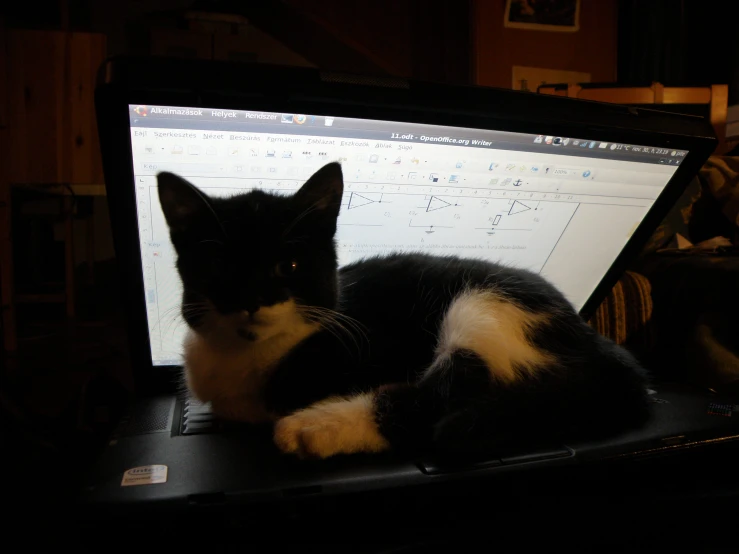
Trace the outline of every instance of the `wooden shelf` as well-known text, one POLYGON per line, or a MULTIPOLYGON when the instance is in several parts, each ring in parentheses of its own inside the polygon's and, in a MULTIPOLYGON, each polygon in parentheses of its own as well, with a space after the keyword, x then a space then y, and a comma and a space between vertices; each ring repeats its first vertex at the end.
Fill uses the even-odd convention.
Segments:
POLYGON ((55 31, 9 30, 0 25, 0 117, 0 149, 5 155, 5 163, 0 163, 0 307, 5 351, 16 351, 15 303, 65 302, 67 315, 73 318, 75 310, 72 196, 104 196, 105 192, 96 123, 93 97, 97 72, 106 56, 106 37, 100 34, 55 31), (65 277, 61 292, 16 292, 13 281, 13 249, 11 217, 11 189, 16 187, 60 196, 64 205, 65 277))
POLYGON ((106 192, 105 185, 99 184, 43 184, 21 183, 15 183, 11 185, 14 188, 33 192, 37 192, 49 194, 57 196, 70 196, 73 194, 76 196, 106 196, 106 192))
POLYGON ((60 292, 62 293, 35 293, 15 294, 15 300, 18 303, 66 303, 67 297, 66 293, 60 292))

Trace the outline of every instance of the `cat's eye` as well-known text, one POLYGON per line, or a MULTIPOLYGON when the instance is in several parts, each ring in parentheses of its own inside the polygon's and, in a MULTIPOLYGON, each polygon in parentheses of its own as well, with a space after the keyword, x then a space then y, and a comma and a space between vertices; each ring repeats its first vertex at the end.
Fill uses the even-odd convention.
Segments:
POLYGON ((291 275, 297 271, 298 265, 295 260, 290 260, 278 263, 275 269, 275 274, 280 277, 285 277, 291 275))

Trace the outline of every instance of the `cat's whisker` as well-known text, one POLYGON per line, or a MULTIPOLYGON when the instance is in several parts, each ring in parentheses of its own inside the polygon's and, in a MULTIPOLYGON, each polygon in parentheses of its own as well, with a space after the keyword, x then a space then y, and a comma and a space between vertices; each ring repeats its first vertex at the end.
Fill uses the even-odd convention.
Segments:
POLYGON ((361 352, 361 345, 354 334, 357 334, 369 344, 369 340, 365 331, 361 328, 361 324, 352 318, 330 309, 316 306, 301 306, 300 310, 305 317, 314 319, 325 328, 331 327, 334 330, 343 332, 346 336, 352 340, 358 352, 361 352))
POLYGON ((364 330, 354 321, 350 319, 344 319, 339 315, 331 313, 323 312, 323 315, 328 318, 340 325, 347 326, 358 334, 366 338, 366 334, 364 330))
POLYGON ((332 326, 333 322, 321 317, 314 314, 313 315, 305 314, 304 317, 309 321, 317 323, 325 330, 333 335, 337 340, 347 351, 351 353, 351 350, 346 343, 341 337, 337 330, 332 326))
POLYGON ((368 342, 367 329, 361 322, 351 317, 331 309, 322 307, 310 307, 310 309, 328 316, 337 321, 343 322, 344 325, 347 325, 368 342))
POLYGON ((322 324, 325 326, 327 325, 332 326, 336 329, 344 332, 354 343, 358 350, 360 349, 359 343, 351 331, 344 326, 341 322, 327 314, 314 313, 310 315, 318 320, 322 324))
POLYGON ((196 318, 206 314, 211 307, 205 302, 189 302, 185 304, 173 306, 163 312, 158 319, 157 323, 153 326, 152 331, 158 330, 165 334, 173 334, 177 332, 180 326, 185 323, 184 318, 186 316, 196 318))
POLYGON ((352 317, 332 309, 324 307, 312 306, 309 308, 316 310, 320 310, 324 312, 352 323, 356 325, 360 328, 366 329, 366 326, 356 319, 352 317))

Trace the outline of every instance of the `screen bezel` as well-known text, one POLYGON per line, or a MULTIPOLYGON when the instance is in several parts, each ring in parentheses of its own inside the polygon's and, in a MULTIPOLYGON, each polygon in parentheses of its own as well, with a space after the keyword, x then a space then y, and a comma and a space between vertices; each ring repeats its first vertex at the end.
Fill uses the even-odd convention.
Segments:
POLYGON ((173 383, 172 370, 179 366, 154 366, 151 358, 136 207, 129 113, 129 104, 244 110, 395 121, 532 134, 576 137, 580 139, 626 143, 690 151, 579 312, 588 320, 695 174, 717 144, 709 124, 699 118, 556 97, 492 89, 413 83, 400 80, 326 79, 318 70, 241 64, 129 59, 108 61, 103 67, 95 97, 105 176, 116 254, 122 275, 135 383, 139 389, 170 390, 173 383))

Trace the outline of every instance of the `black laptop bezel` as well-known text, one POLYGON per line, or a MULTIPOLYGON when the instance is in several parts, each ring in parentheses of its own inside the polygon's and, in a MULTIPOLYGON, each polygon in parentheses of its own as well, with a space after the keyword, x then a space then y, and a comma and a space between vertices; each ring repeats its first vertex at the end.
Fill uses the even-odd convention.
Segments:
POLYGON ((239 63, 148 58, 120 58, 108 60, 101 68, 95 99, 106 186, 116 254, 121 273, 135 383, 138 392, 157 393, 172 390, 174 366, 153 366, 151 357, 137 222, 129 114, 129 104, 251 110, 399 121, 558 136, 564 136, 690 151, 676 172, 580 311, 586 319, 594 312, 693 177, 717 145, 711 125, 703 118, 499 89, 414 82, 391 78, 374 78, 329 74, 315 69, 239 63))

